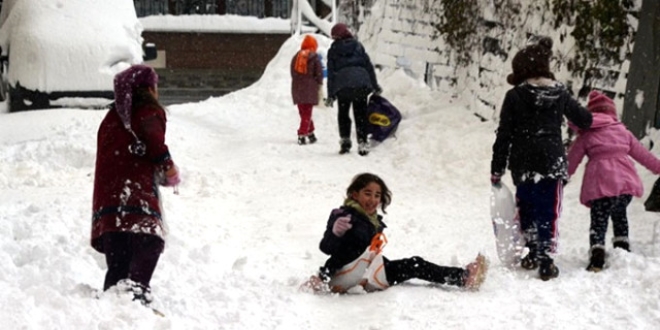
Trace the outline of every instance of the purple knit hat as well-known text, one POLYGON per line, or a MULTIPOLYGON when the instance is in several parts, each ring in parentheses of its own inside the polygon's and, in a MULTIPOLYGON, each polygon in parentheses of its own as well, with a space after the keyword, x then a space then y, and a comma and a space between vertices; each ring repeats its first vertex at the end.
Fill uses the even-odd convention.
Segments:
POLYGON ((134 90, 138 87, 150 87, 154 88, 158 82, 158 76, 154 69, 146 65, 138 64, 139 65, 134 65, 116 75, 114 81, 115 108, 119 115, 124 125, 127 129, 131 129, 132 98, 134 90))
POLYGON ((345 23, 337 23, 332 27, 331 31, 331 35, 332 39, 339 40, 344 39, 353 38, 353 36, 345 23))

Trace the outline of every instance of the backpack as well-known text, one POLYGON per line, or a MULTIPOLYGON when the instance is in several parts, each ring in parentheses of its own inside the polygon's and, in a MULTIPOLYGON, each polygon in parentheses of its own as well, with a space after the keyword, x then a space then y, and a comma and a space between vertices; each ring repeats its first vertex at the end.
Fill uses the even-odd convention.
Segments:
POLYGON ((368 123, 367 126, 367 133, 371 135, 371 139, 381 142, 390 136, 393 136, 397 129, 402 117, 398 109, 382 96, 378 95, 372 94, 369 100, 367 108, 368 123))

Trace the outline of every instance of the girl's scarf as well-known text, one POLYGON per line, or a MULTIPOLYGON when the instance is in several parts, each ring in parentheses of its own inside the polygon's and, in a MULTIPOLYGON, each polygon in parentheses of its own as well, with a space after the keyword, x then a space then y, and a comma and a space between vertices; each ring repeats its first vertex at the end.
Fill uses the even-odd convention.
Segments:
POLYGON ((312 52, 313 51, 309 50, 304 49, 299 51, 295 61, 294 70, 299 73, 302 74, 307 74, 308 68, 308 61, 309 57, 312 52))
POLYGON ((378 219, 378 217, 377 212, 371 215, 367 214, 365 210, 361 207, 359 203, 352 199, 351 198, 347 198, 344 203, 344 206, 349 207, 354 209, 365 216, 374 226, 377 230, 379 229, 381 225, 378 219))

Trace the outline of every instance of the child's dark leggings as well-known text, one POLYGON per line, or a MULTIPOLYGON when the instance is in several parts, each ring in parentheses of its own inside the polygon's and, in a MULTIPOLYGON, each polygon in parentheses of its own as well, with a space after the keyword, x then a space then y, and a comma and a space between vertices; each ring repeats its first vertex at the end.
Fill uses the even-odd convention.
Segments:
POLYGON ((384 263, 384 268, 386 277, 389 284, 393 285, 415 278, 437 283, 460 286, 464 286, 464 278, 467 274, 466 269, 455 267, 450 267, 440 266, 429 262, 417 256, 409 258, 396 260, 389 260, 383 257, 384 263))
POLYGON ((154 235, 128 232, 112 232, 103 234, 102 238, 104 251, 108 268, 105 279, 104 286, 104 291, 115 285, 121 280, 128 279, 138 284, 144 289, 149 289, 149 284, 161 253, 164 247, 164 241, 159 237, 154 235))
POLYGON ((614 197, 607 197, 590 201, 591 207, 590 243, 590 246, 598 245, 605 246, 605 237, 608 226, 608 220, 611 215, 613 226, 614 240, 620 239, 627 240, 628 236, 628 224, 626 208, 632 200, 632 196, 627 194, 614 197))

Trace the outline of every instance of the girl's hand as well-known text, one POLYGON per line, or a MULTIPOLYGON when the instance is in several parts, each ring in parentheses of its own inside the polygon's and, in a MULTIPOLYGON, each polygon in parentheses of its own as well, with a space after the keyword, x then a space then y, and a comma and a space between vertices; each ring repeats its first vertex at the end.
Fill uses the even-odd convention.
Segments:
POLYGON ((344 216, 337 218, 337 219, 333 225, 332 231, 334 235, 338 237, 342 237, 346 232, 352 228, 351 219, 351 215, 346 215, 348 216, 344 216))
POLYGON ((166 177, 164 186, 171 186, 169 187, 177 186, 181 181, 179 174, 178 167, 175 165, 170 168, 165 174, 166 177))

